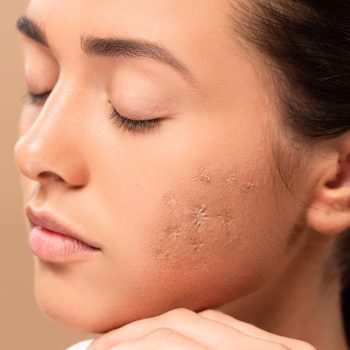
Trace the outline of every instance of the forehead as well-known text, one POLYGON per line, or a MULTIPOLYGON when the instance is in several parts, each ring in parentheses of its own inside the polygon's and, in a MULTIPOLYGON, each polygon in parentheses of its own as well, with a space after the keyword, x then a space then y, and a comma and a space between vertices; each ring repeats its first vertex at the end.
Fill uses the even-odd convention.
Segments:
POLYGON ((226 1, 210 0, 203 1, 199 0, 143 0, 139 1, 119 0, 101 0, 97 1, 81 0, 31 0, 26 13, 34 16, 42 22, 53 22, 53 25, 64 22, 66 28, 73 26, 77 29, 84 30, 95 30, 100 36, 112 33, 118 34, 131 35, 157 36, 168 35, 179 36, 190 31, 193 35, 197 35, 201 32, 206 34, 216 32, 222 27, 226 15, 230 9, 226 1))
POLYGON ((76 46, 81 35, 93 35, 99 37, 108 37, 112 36, 150 40, 170 48, 175 52, 182 52, 194 60, 209 54, 214 60, 215 55, 226 54, 233 49, 232 39, 227 28, 228 16, 232 10, 228 1, 208 0, 204 2, 200 0, 143 0, 139 1, 119 0, 101 0, 97 1, 81 0, 32 0, 29 4, 26 15, 39 23, 47 35, 49 41, 53 41, 58 50, 76 46))
MULTIPOLYGON (((236 6, 232 6, 231 0, 141 0, 137 1, 123 0, 31 0, 27 9, 26 15, 38 23, 49 41, 53 51, 63 58, 59 60, 62 67, 71 67, 74 61, 74 67, 83 67, 78 60, 87 58, 81 54, 80 40, 82 35, 104 38, 126 38, 150 41, 166 48, 186 66, 195 78, 196 84, 202 90, 204 99, 209 101, 210 96, 216 96, 221 101, 226 98, 223 94, 228 94, 227 99, 234 98, 239 104, 242 91, 250 91, 253 87, 258 90, 257 81, 262 84, 265 90, 265 78, 262 67, 263 63, 245 47, 238 35, 232 30, 232 16, 241 17, 236 6)), ((213 112, 218 111, 212 102, 213 112)))

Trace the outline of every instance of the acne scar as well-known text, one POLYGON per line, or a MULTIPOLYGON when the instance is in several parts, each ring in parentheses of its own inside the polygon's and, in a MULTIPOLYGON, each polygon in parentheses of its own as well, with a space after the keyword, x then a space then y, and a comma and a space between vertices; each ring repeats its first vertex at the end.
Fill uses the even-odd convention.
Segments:
POLYGON ((193 266, 202 266, 207 249, 229 245, 241 247, 240 235, 236 233, 237 229, 235 224, 239 225, 240 214, 235 218, 235 207, 233 203, 234 199, 245 197, 236 192, 247 194, 257 190, 257 183, 247 173, 233 167, 223 170, 218 167, 216 170, 205 166, 201 166, 186 179, 187 185, 178 187, 164 194, 162 198, 162 207, 168 208, 165 213, 161 229, 158 233, 159 240, 155 249, 156 259, 166 259, 168 266, 174 267, 181 262, 183 257, 188 255, 191 259, 193 266), (190 182, 194 180, 196 184, 190 182))
POLYGON ((201 204, 201 205, 194 208, 192 215, 193 219, 192 221, 194 224, 198 232, 201 232, 204 224, 208 219, 208 208, 205 204, 201 204))
POLYGON ((171 255, 170 252, 170 251, 163 250, 162 248, 158 247, 156 251, 156 255, 158 259, 162 259, 169 260, 171 255))
POLYGON ((181 236, 180 233, 180 228, 177 226, 169 226, 164 230, 163 234, 166 238, 167 239, 176 240, 181 236))
POLYGON ((220 221, 223 226, 226 225, 232 221, 233 219, 229 214, 225 212, 226 213, 224 213, 220 215, 219 214, 220 221))
POLYGON ((249 182, 246 182, 240 185, 240 187, 239 187, 242 192, 245 193, 253 192, 256 188, 257 187, 256 184, 253 183, 248 181, 249 182))
POLYGON ((165 229, 160 232, 159 239, 159 243, 155 252, 157 259, 173 260, 176 256, 176 254, 171 247, 174 247, 174 243, 180 239, 178 238, 182 238, 180 227, 179 225, 175 224, 169 224, 165 229))
POLYGON ((204 184, 208 184, 210 183, 212 179, 210 174, 208 170, 206 168, 202 168, 200 173, 199 175, 194 177, 195 180, 199 181, 204 184))
POLYGON ((233 183, 238 181, 238 177, 236 172, 234 172, 236 171, 232 172, 226 177, 225 178, 225 182, 228 183, 233 183))
POLYGON ((169 208, 173 208, 177 205, 178 201, 175 195, 171 194, 165 194, 163 197, 164 200, 167 207, 169 208))
POLYGON ((203 241, 198 237, 194 236, 195 237, 190 237, 190 244, 192 248, 193 252, 195 252, 199 250, 202 246, 203 245, 203 241))

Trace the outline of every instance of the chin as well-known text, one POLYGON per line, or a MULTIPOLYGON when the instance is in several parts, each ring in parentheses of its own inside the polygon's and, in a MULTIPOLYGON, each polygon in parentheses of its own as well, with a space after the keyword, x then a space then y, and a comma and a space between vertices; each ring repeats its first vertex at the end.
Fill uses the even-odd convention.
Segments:
POLYGON ((176 308, 181 307, 198 311, 211 307, 213 305, 194 305, 178 302, 174 303, 168 298, 150 298, 149 302, 145 302, 144 296, 140 297, 133 295, 115 292, 112 296, 111 293, 105 293, 100 289, 99 293, 93 294, 84 292, 80 290, 68 291, 67 289, 53 288, 46 283, 36 283, 35 294, 37 304, 41 312, 47 315, 49 318, 77 331, 87 333, 98 333, 103 334, 123 326, 134 321, 156 316, 176 308))
POLYGON ((101 294, 88 300, 86 297, 80 298, 76 295, 72 296, 48 293, 44 290, 36 289, 36 299, 39 309, 51 319, 79 332, 103 334, 114 330, 134 321, 159 315, 176 308, 185 308, 197 312, 207 309, 218 307, 221 303, 217 304, 209 303, 202 304, 181 302, 173 303, 169 299, 161 300, 161 298, 154 302, 147 303, 144 298, 133 298, 129 300, 118 297, 117 292, 112 300, 108 296, 102 297, 101 294))
MULTIPOLYGON (((214 284, 216 288, 205 288, 208 284, 208 277, 204 276, 201 280, 190 275, 187 280, 176 278, 169 279, 166 275, 163 281, 158 277, 158 271, 152 275, 145 278, 139 274, 139 278, 128 279, 126 275, 120 274, 114 271, 110 271, 103 266, 96 265, 93 261, 78 265, 74 265, 64 268, 54 267, 40 262, 36 265, 35 276, 35 296, 39 309, 50 318, 80 332, 93 333, 105 333, 121 327, 134 321, 156 316, 177 308, 185 308, 197 312, 207 309, 217 307, 240 296, 240 293, 247 291, 247 285, 242 282, 237 286, 231 281, 214 284)), ((254 275, 255 288, 257 277, 254 275)))
POLYGON ((142 314, 136 312, 120 301, 118 306, 118 295, 115 296, 114 306, 112 308, 110 302, 103 302, 104 298, 99 294, 94 298, 87 298, 86 294, 80 293, 70 295, 64 292, 60 294, 58 290, 54 293, 50 292, 45 288, 36 287, 35 292, 36 303, 41 312, 51 319, 79 332, 94 333, 105 333, 120 327, 137 319, 142 318, 142 314))
POLYGON ((116 329, 136 320, 141 319, 159 314, 152 306, 145 307, 133 299, 122 298, 117 291, 112 297, 101 290, 95 294, 86 292, 78 289, 74 291, 65 289, 55 288, 53 289, 45 283, 45 285, 37 283, 35 289, 35 296, 38 307, 41 312, 51 319, 79 332, 94 333, 106 333, 114 329, 116 329))
POLYGON ((60 303, 59 300, 53 300, 53 298, 46 298, 41 295, 36 297, 37 304, 41 312, 51 319, 79 332, 90 333, 104 333, 120 327, 132 321, 136 315, 131 315, 121 311, 118 313, 113 313, 113 317, 111 317, 111 309, 109 308, 106 310, 97 303, 94 305, 89 304, 85 305, 82 303, 77 304, 69 303, 60 303))

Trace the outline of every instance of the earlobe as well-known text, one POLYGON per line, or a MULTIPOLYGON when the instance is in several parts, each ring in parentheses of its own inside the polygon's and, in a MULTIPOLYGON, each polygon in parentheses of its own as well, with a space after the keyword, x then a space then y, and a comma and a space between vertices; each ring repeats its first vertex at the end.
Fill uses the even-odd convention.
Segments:
POLYGON ((327 178, 323 177, 323 180, 320 182, 316 192, 307 212, 307 222, 309 227, 322 234, 329 235, 335 235, 341 233, 350 228, 350 152, 345 156, 339 157, 338 164, 333 165, 338 168, 334 171, 330 170, 329 174, 333 173, 334 175, 327 178))
POLYGON ((350 227, 350 186, 346 187, 335 189, 324 189, 324 196, 313 201, 312 205, 308 208, 307 217, 308 226, 313 228, 316 231, 328 235, 333 235, 341 233, 350 227))

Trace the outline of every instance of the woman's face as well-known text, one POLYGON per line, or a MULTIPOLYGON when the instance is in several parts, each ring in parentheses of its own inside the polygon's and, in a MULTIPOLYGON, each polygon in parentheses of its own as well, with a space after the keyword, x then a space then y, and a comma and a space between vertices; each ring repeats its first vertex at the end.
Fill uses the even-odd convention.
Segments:
MULTIPOLYGON (((86 239, 97 243, 102 249, 82 260, 66 263, 50 263, 35 257, 35 290, 39 306, 53 318, 78 329, 95 332, 103 332, 134 320, 154 315, 176 307, 184 307, 196 310, 218 306, 264 287, 285 267, 293 251, 290 236, 302 208, 285 187, 277 170, 273 146, 286 147, 278 137, 279 119, 272 101, 272 90, 265 79, 263 62, 243 48, 241 41, 230 32, 229 15, 236 15, 227 1, 177 0, 144 0, 140 1, 32 0, 25 14, 44 31, 49 48, 23 35, 25 74, 29 92, 36 94, 52 91, 48 99, 25 104, 20 121, 20 136, 15 148, 16 161, 21 173, 24 203, 53 214, 86 239), (160 118, 160 124, 147 124, 144 129, 126 129, 133 124, 119 124, 112 107, 125 117, 136 120, 160 118), (140 49, 136 41, 152 42, 158 46, 155 50, 149 45, 140 49), (110 40, 98 43, 95 38, 134 41, 130 45, 110 40), (168 50, 176 59, 164 55, 159 46, 168 50)), ((302 189, 301 178, 296 188, 302 189)))

